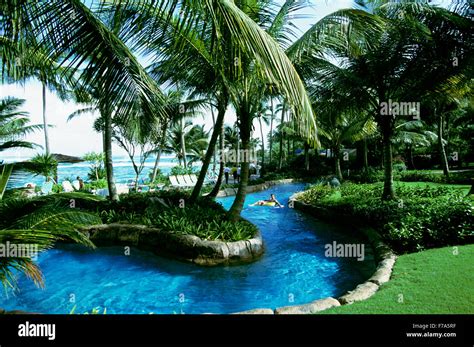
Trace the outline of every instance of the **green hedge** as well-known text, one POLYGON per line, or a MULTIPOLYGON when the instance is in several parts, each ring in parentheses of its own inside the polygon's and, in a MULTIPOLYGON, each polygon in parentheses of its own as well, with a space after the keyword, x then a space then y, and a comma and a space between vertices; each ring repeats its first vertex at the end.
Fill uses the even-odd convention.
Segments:
POLYGON ((72 208, 96 213, 105 224, 116 223, 139 224, 159 228, 170 231, 194 235, 207 240, 235 241, 251 239, 257 232, 257 227, 243 219, 237 222, 228 221, 227 214, 222 205, 210 199, 202 198, 192 205, 188 202, 190 192, 176 191, 162 191, 150 193, 134 193, 122 195, 119 202, 112 202, 86 193, 69 193, 57 194, 29 199, 8 199, 0 202, 0 227, 7 228, 20 218, 33 213, 42 209, 57 209, 72 208))
POLYGON ((472 243, 474 239, 474 227, 473 206, 469 199, 460 191, 444 187, 436 188, 428 187, 407 187, 396 185, 397 200, 391 201, 381 201, 383 185, 379 183, 373 184, 358 184, 344 183, 338 191, 328 191, 328 187, 318 186, 310 188, 299 197, 304 202, 316 206, 328 208, 335 215, 346 216, 356 223, 363 225, 369 225, 378 229, 384 239, 398 252, 409 252, 429 248, 468 243, 472 243))

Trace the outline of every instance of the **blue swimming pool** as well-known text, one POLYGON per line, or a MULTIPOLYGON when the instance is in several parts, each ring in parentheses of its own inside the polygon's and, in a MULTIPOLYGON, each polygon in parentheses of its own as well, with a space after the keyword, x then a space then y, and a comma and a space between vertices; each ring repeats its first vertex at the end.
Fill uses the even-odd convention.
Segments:
MULTIPOLYGON (((240 266, 206 268, 158 257, 150 253, 132 249, 130 256, 124 255, 123 248, 117 247, 101 248, 93 251, 72 245, 63 246, 41 254, 38 261, 45 276, 46 289, 39 289, 23 276, 18 279, 21 290, 17 292, 0 293, 0 307, 9 310, 21 310, 46 313, 69 313, 75 305, 77 313, 89 312, 94 308, 107 309, 107 313, 143 314, 154 313, 231 313, 259 307, 273 308, 303 303, 329 296, 337 296, 361 283, 373 273, 375 266, 370 248, 366 246, 365 261, 358 261, 353 258, 326 258, 324 245, 335 241, 339 243, 352 243, 359 242, 354 231, 322 223, 290 208, 279 209, 270 207, 247 207, 250 203, 267 198, 270 193, 275 193, 280 201, 286 203, 292 194, 304 188, 304 184, 288 184, 274 187, 266 191, 248 195, 243 216, 257 225, 262 232, 267 250, 261 260, 251 264, 240 266)), ((227 209, 231 205, 233 198, 224 198, 219 200, 227 209)))

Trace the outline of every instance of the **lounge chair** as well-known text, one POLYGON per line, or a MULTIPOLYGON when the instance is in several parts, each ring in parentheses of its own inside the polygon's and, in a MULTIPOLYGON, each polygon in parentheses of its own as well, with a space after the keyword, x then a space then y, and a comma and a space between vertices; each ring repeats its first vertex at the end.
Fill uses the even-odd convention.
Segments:
POLYGON ((107 197, 109 194, 109 192, 107 188, 103 188, 105 189, 99 189, 96 191, 96 195, 102 196, 103 197, 107 197))
POLYGON ((74 192, 74 188, 71 183, 72 182, 67 181, 63 181, 62 183, 62 187, 64 191, 64 192, 68 193, 70 192, 74 192))
POLYGON ((53 182, 49 181, 50 182, 45 182, 42 186, 40 192, 38 192, 38 195, 47 195, 51 194, 53 186, 53 182))
POLYGON ((183 179, 186 181, 187 185, 191 187, 196 185, 197 181, 197 177, 194 175, 183 175, 183 179))
POLYGON ((188 176, 188 179, 185 177, 190 175, 179 175, 181 176, 176 176, 178 181, 182 186, 187 188, 195 186, 192 184, 191 180, 188 176), (189 179, 189 183, 188 181, 189 179))
POLYGON ((169 179, 172 186, 178 188, 183 188, 185 187, 182 183, 178 182, 177 176, 169 176, 169 179))

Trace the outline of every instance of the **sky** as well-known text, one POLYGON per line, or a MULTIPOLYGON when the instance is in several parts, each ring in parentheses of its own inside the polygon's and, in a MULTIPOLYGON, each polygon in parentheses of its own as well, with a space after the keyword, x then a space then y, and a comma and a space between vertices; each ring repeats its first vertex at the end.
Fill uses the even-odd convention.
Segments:
MULTIPOLYGON (((92 125, 97 115, 85 115, 67 122, 68 115, 83 106, 70 102, 63 102, 57 98, 55 94, 47 91, 47 111, 48 123, 53 127, 49 129, 50 147, 52 153, 59 153, 68 155, 81 156, 88 152, 102 152, 102 147, 101 135, 93 130, 92 125)), ((30 80, 22 85, 18 84, 0 85, 0 98, 11 96, 26 100, 23 110, 29 113, 32 124, 42 124, 42 86, 37 80, 30 80)), ((313 5, 300 13, 310 18, 299 19, 297 24, 303 33, 321 18, 330 13, 342 8, 348 8, 353 6, 353 0, 312 0, 313 5)), ((14 161, 33 156, 38 152, 43 153, 42 149, 31 150, 25 149, 4 151, 1 158, 10 161, 14 161)), ((203 118, 193 119, 193 124, 204 124, 207 131, 213 127, 210 113, 203 118)), ((44 136, 42 130, 28 136, 25 140, 44 145, 44 136)), ((226 115, 225 124, 233 124, 236 116, 229 110, 226 115)), ((126 155, 126 152, 114 143, 113 148, 114 155, 126 155)), ((259 137, 260 131, 256 120, 254 137, 259 137)), ((269 126, 264 126, 264 134, 269 133, 269 126)))

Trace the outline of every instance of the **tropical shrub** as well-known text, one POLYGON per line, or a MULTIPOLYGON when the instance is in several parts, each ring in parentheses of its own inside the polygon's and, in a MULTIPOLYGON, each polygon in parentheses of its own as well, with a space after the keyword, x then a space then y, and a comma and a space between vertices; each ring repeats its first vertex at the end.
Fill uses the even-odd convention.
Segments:
POLYGON ((474 242, 474 225, 473 206, 469 199, 465 197, 462 191, 445 187, 407 187, 400 185, 395 186, 398 199, 393 201, 381 201, 380 196, 383 189, 383 183, 367 184, 356 184, 346 183, 341 186, 339 199, 335 199, 320 186, 313 187, 301 194, 300 200, 311 205, 325 207, 332 211, 335 215, 347 217, 351 222, 376 228, 390 245, 398 252, 407 252, 428 248, 474 242))

